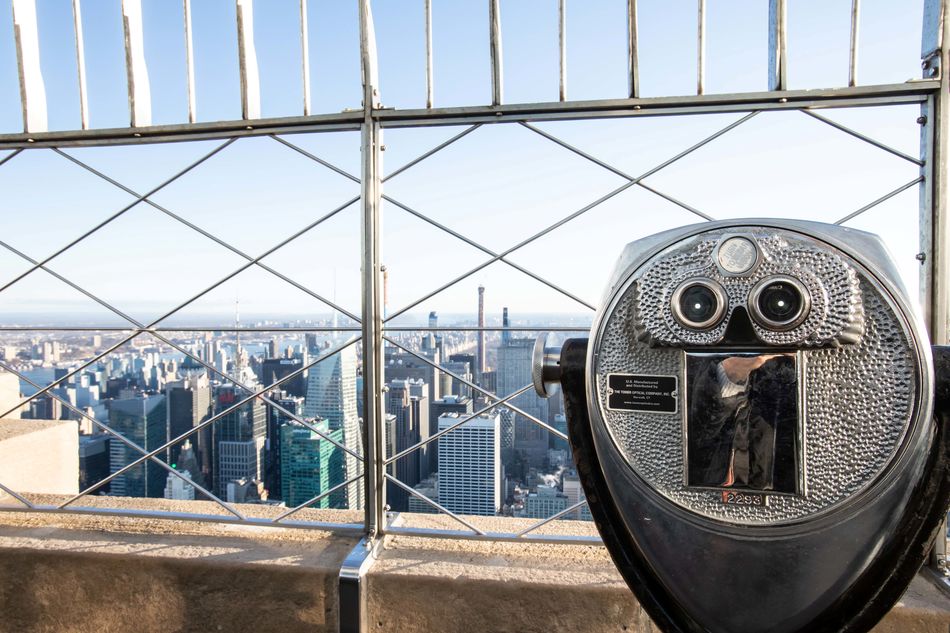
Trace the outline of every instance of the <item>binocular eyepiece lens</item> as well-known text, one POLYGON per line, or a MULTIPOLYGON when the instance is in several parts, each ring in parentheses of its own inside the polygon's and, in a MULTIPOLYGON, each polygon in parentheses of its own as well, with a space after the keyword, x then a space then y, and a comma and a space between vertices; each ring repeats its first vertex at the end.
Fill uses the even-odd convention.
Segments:
POLYGON ((790 277, 778 276, 765 279, 755 286, 750 297, 750 312, 755 320, 760 326, 774 330, 786 330, 791 329, 802 323, 807 316, 810 306, 810 296, 804 286, 798 281, 790 277))
POLYGON ((694 329, 707 329, 719 323, 724 315, 727 303, 725 293, 721 286, 712 280, 708 279, 693 279, 683 282, 674 293, 671 302, 674 316, 682 325, 694 329))

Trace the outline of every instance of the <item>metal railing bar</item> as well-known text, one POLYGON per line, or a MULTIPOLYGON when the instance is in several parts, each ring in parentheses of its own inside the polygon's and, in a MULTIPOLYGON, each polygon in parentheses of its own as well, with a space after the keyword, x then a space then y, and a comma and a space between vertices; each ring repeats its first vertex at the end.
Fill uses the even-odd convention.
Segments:
POLYGON ((5 164, 25 150, 21 149, 23 148, 18 148, 7 155, 1 158, 0 159, 0 166, 5 164))
POLYGON ((386 472, 384 476, 386 480, 392 482, 412 495, 418 498, 432 506, 441 512, 449 516, 470 529, 475 534, 485 536, 485 532, 477 528, 457 515, 435 501, 417 491, 386 472))
MULTIPOLYGON (((440 229, 491 256, 497 255, 497 253, 427 216, 384 194, 381 198, 416 217, 440 229)), ((502 257, 499 261, 503 262, 530 277, 569 298, 595 312, 596 307, 563 288, 534 273, 518 264, 502 257)))
POLYGON ((415 158, 382 178, 381 182, 384 183, 403 172, 419 163, 445 148, 449 146, 480 127, 483 124, 477 123, 469 127, 440 144, 415 158))
POLYGON ((851 15, 850 46, 849 53, 849 76, 848 85, 852 87, 857 86, 857 74, 859 31, 860 0, 852 0, 851 15))
POLYGON ((786 0, 769 0, 769 30, 768 53, 768 85, 770 90, 777 91, 783 91, 786 87, 786 70, 787 52, 786 31, 787 13, 786 0))
POLYGON ((239 70, 242 113, 242 118, 246 120, 260 118, 261 113, 260 98, 260 84, 258 64, 256 53, 254 37, 253 0, 236 0, 236 6, 239 70))
MULTIPOLYGON (((482 331, 489 332, 532 332, 541 331, 564 332, 589 332, 590 327, 576 326, 517 326, 511 327, 489 326, 484 327, 472 326, 441 326, 437 327, 419 326, 386 326, 384 331, 395 332, 416 332, 420 331, 439 332, 478 332, 482 331)), ((4 329, 0 327, 0 332, 4 329)))
POLYGON ((503 100, 503 61, 501 21, 499 0, 488 0, 489 6, 490 36, 490 55, 491 77, 492 105, 496 106, 501 104, 503 100))
MULTIPOLYGON (((383 339, 399 348, 416 357, 437 370, 448 375, 462 383, 492 399, 498 401, 503 398, 491 392, 455 373, 444 368, 423 356, 388 337, 384 336, 383 339)), ((568 440, 567 435, 534 416, 507 402, 506 407, 545 429, 561 439, 568 440)))
POLYGON ((83 506, 62 508, 54 505, 35 505, 29 510, 11 507, 0 507, 0 512, 27 512, 61 514, 107 516, 215 523, 243 525, 274 528, 314 529, 352 533, 361 533, 363 529, 362 524, 333 523, 328 522, 290 521, 275 524, 268 518, 247 517, 243 520, 224 515, 205 514, 152 510, 105 508, 83 506))
POLYGON ((123 20, 128 103, 131 127, 147 126, 151 125, 151 103, 150 86, 144 50, 144 30, 143 26, 141 0, 121 0, 121 7, 123 20))
POLYGON ((168 441, 159 447, 151 451, 146 455, 138 458, 101 480, 97 483, 62 503, 59 507, 63 508, 71 504, 80 498, 97 489, 145 461, 150 457, 156 455, 180 442, 248 403, 300 374, 339 351, 361 340, 357 337, 301 368, 290 373, 269 385, 240 400, 231 406, 196 425, 184 433, 168 441))
POLYGON ((705 91, 705 82, 706 60, 705 56, 706 38, 706 0, 698 0, 698 21, 697 44, 697 95, 702 95, 705 91))
MULTIPOLYGON (((111 427, 82 411, 57 394, 53 393, 49 395, 71 411, 92 423, 117 438, 123 443, 142 454, 147 454, 146 450, 111 427)), ((229 504, 169 465, 157 457, 152 457, 151 461, 157 464, 189 484, 225 509, 239 518, 247 518, 229 504)), ((35 388, 40 389, 39 385, 4 362, 0 360, 0 366, 35 388)))
POLYGON ((566 15, 566 0, 558 0, 558 33, 559 55, 559 101, 563 102, 567 100, 567 44, 566 15))
POLYGON ((521 125, 564 148, 623 178, 629 181, 637 181, 637 185, 665 199, 706 220, 712 221, 714 218, 682 202, 643 183, 642 176, 638 179, 574 146, 551 134, 527 122, 520 122, 521 125))
POLYGON ((884 202, 908 189, 926 180, 922 175, 879 198, 855 211, 843 217, 834 223, 840 225, 851 220, 860 215, 884 202))
POLYGON ((643 174, 608 193, 591 203, 556 222, 497 255, 411 303, 389 316, 386 321, 392 320, 423 302, 517 250, 533 242, 619 194, 636 184, 641 180, 654 174, 702 147, 757 115, 759 112, 751 112, 733 122, 685 150, 661 163, 643 174))
POLYGON ((334 172, 349 179, 358 184, 360 183, 360 178, 324 160, 296 145, 272 133, 270 137, 276 141, 329 169, 334 172))
POLYGON ((183 19, 185 54, 187 97, 188 119, 189 123, 193 124, 197 121, 196 114, 196 93, 194 63, 191 5, 191 0, 183 0, 183 19))
POLYGON ((841 131, 867 143, 882 150, 919 166, 923 166, 924 161, 916 157, 907 154, 889 146, 840 123, 808 109, 801 109, 800 111, 805 114, 841 131))
MULTIPOLYGON (((252 326, 236 328, 233 324, 226 326, 206 326, 202 327, 190 326, 171 326, 164 328, 140 328, 143 333, 162 332, 166 333, 187 332, 222 332, 226 333, 241 332, 256 333, 279 332, 360 332, 361 328, 357 326, 347 327, 302 326, 298 327, 258 327, 252 326)), ((136 328, 121 326, 0 326, 0 331, 44 332, 129 332, 136 328)), ((555 328, 529 328, 525 330, 518 328, 510 328, 511 330, 534 331, 542 329, 546 330, 559 331, 555 328)), ((452 332, 458 328, 443 328, 452 332)), ((568 331, 587 331, 585 330, 569 329, 568 331)))
MULTIPOLYGON (((253 257, 230 244, 150 199, 143 199, 143 203, 147 204, 171 218, 181 223, 230 251, 249 261, 254 261, 253 257)), ((255 265, 299 289, 314 298, 334 309, 349 316, 345 310, 316 292, 257 260, 255 265)), ((58 148, 52 148, 52 150, 90 172, 133 196, 140 197, 138 193, 87 164, 58 148)))
POLYGON ((304 116, 310 116, 311 112, 310 62, 309 59, 309 38, 308 15, 308 0, 300 0, 299 6, 300 20, 301 62, 302 76, 303 100, 303 112, 304 116))
POLYGON ((27 508, 31 509, 35 509, 36 507, 34 504, 8 487, 0 483, 0 489, 10 495, 18 501, 24 504, 27 508))
POLYGON ((567 508, 537 523, 532 525, 516 534, 519 538, 538 529, 549 523, 562 517, 574 511, 587 504, 586 498, 567 508))
MULTIPOLYGON (((246 270, 274 252, 332 217, 359 200, 359 196, 356 196, 295 233, 263 253, 209 286, 178 306, 167 312, 149 325, 150 328, 170 317, 199 298, 246 270)), ((345 310, 338 310, 343 314, 354 321, 359 322, 359 318, 345 310)))
POLYGON ((384 460, 384 465, 389 465, 395 462, 409 454, 437 440, 444 435, 472 420, 484 413, 491 410, 524 393, 534 386, 529 384, 498 401, 490 404, 470 414, 463 419, 427 438, 415 444, 384 460))
POLYGON ((532 543, 587 546, 602 546, 603 542, 599 536, 544 535, 527 535, 523 537, 519 537, 512 533, 487 532, 484 536, 468 532, 434 529, 393 526, 387 529, 387 535, 412 537, 503 542, 532 543))
POLYGON ((280 515, 271 521, 276 524, 286 517, 290 516, 305 508, 338 490, 343 488, 361 479, 364 475, 361 473, 332 487, 302 504, 295 507, 280 515))
POLYGON ((72 0, 72 9, 77 67, 80 113, 81 129, 85 130, 89 129, 89 119, 87 89, 85 57, 80 0, 72 0))
POLYGON ((15 43, 24 133, 46 132, 48 128, 46 94, 40 59, 40 48, 35 0, 12 0, 14 38, 15 43))
POLYGON ((431 0, 424 0, 425 26, 426 52, 426 108, 432 109, 434 105, 434 76, 432 26, 432 15, 431 0))
POLYGON ((124 214, 133 207, 183 176, 237 140, 229 139, 155 187, 145 194, 102 221, 50 255, 43 259, 39 263, 0 287, 0 292, 2 292, 25 277, 71 248, 124 214))
MULTIPOLYGON (((664 117, 682 115, 694 115, 797 110, 803 108, 821 109, 867 107, 909 104, 919 104, 926 101, 926 96, 919 94, 891 94, 872 97, 825 98, 789 100, 783 97, 776 97, 763 102, 738 102, 660 105, 648 108, 640 104, 643 100, 633 100, 617 103, 616 107, 593 110, 574 108, 572 102, 554 102, 550 108, 520 109, 516 106, 500 106, 495 110, 487 110, 488 106, 460 109, 406 110, 381 110, 375 113, 383 128, 404 128, 446 126, 481 123, 501 124, 524 121, 540 122, 649 117, 664 117)), ((712 99, 718 95, 703 95, 702 98, 712 99)), ((913 84, 923 82, 915 80, 913 84)))
MULTIPOLYGON (((925 102, 927 96, 939 90, 939 80, 916 80, 904 83, 825 89, 638 98, 513 104, 496 106, 469 106, 426 109, 376 109, 371 117, 385 127, 408 127, 428 125, 468 125, 492 122, 570 120, 578 118, 627 118, 681 114, 697 114, 814 108, 837 108, 894 105, 925 102)), ((141 144, 186 140, 228 139, 275 134, 314 133, 357 130, 364 117, 363 110, 346 110, 339 113, 259 119, 252 122, 239 120, 173 124, 146 127, 56 131, 57 132, 0 134, 0 149, 141 144)))
MULTIPOLYGON (((312 431, 325 440, 330 442, 345 452, 362 461, 362 457, 358 454, 308 422, 301 416, 287 409, 267 396, 261 396, 260 399, 266 404, 272 406, 275 410, 312 431)), ((217 369, 205 361, 157 333, 151 331, 152 335, 194 361, 240 388, 244 391, 250 393, 254 391, 252 387, 244 383, 225 372, 217 369)))
POLYGON ((627 53, 628 95, 631 99, 635 99, 639 97, 639 73, 638 50, 638 33, 637 0, 627 0, 627 53))

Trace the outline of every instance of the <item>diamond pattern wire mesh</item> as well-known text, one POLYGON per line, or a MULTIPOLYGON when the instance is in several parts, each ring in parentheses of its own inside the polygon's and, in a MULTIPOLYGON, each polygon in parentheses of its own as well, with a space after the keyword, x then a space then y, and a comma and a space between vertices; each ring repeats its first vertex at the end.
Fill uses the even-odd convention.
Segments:
MULTIPOLYGON (((172 326, 162 328, 163 322, 245 270, 255 267, 294 287, 359 324, 360 317, 262 261, 357 202, 360 196, 348 199, 255 257, 152 199, 160 191, 240 140, 231 137, 143 194, 56 146, 48 150, 133 197, 132 201, 46 257, 35 259, 2 240, 0 246, 31 266, 0 287, 1 293, 40 269, 128 323, 128 327, 118 341, 49 384, 42 386, 3 361, 0 366, 36 389, 36 393, 1 414, 2 418, 44 394, 60 402, 66 409, 117 439, 140 455, 124 467, 56 506, 62 510, 142 463, 154 463, 189 484, 239 520, 247 521, 247 515, 158 458, 163 451, 185 440, 256 398, 363 463, 364 455, 350 449, 301 416, 276 403, 267 393, 361 340, 357 335, 288 375, 258 390, 207 362, 194 353, 172 341, 166 334, 179 330, 172 326), (246 261, 243 265, 146 324, 65 276, 49 268, 48 264, 141 203, 145 204, 246 261), (232 405, 155 449, 147 450, 54 393, 53 389, 142 335, 152 337, 247 393, 232 405)), ((393 320, 498 261, 591 311, 596 307, 541 274, 511 260, 510 256, 634 186, 644 190, 706 221, 714 217, 643 181, 759 115, 755 109, 635 177, 529 122, 517 123, 545 140, 627 181, 504 250, 492 249, 386 193, 381 196, 384 201, 485 254, 488 259, 385 316, 383 341, 484 396, 488 404, 428 438, 382 459, 386 467, 442 438, 479 416, 503 406, 559 438, 566 439, 566 434, 511 403, 514 399, 532 389, 528 384, 503 397, 452 371, 410 348, 394 337, 393 320)), ((577 511, 587 502, 581 501, 519 531, 505 534, 490 534, 399 480, 387 472, 384 479, 457 521, 475 535, 516 538, 524 538, 550 522, 577 511)), ((811 110, 801 109, 801 113, 892 155, 921 167, 924 162, 811 110)), ((345 179, 360 185, 360 178, 283 137, 271 134, 271 140, 345 179)), ((389 181, 475 132, 482 126, 476 123, 389 173, 381 182, 389 181)), ((272 519, 274 525, 341 489, 363 479, 363 473, 347 473, 347 479, 272 519)), ((850 221, 924 180, 920 176, 838 219, 839 224, 850 221)), ((0 488, 29 509, 37 505, 0 482, 0 488)), ((25 150, 17 150, 0 159, 0 167, 15 159, 25 150)), ((365 389, 378 389, 382 385, 366 385, 365 389)))

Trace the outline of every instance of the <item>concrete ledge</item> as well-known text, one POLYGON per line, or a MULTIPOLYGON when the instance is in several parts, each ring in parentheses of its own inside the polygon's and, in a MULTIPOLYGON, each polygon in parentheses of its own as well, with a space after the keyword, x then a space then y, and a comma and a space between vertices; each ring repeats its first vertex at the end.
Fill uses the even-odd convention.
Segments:
MULTIPOLYGON (((357 541, 356 536, 319 531, 120 518, 4 512, 0 516, 0 632, 184 632, 227 631, 284 632, 337 630, 337 575, 343 559, 357 541)), ((589 546, 491 542, 391 536, 367 578, 369 631, 430 632, 516 631, 520 633, 571 631, 658 633, 627 589, 602 546, 589 546)), ((874 631, 878 633, 945 633, 950 627, 950 601, 925 579, 918 578, 899 604, 874 631)), ((126 501, 156 509, 174 509, 176 502, 137 499, 126 501)), ((205 502, 192 502, 187 510, 205 513, 205 502)), ((334 521, 335 511, 320 511, 321 520, 334 521)), ((343 513, 334 522, 347 522, 350 513, 343 513)), ((241 510, 261 511, 260 507, 241 506, 241 510)))
MULTIPOLYGON (((72 421, 24 420, 6 418, 0 420, 0 482, 17 492, 64 494, 78 494, 79 453, 78 448, 78 425, 72 421)), ((5 492, 0 491, 0 499, 10 498, 5 492)))

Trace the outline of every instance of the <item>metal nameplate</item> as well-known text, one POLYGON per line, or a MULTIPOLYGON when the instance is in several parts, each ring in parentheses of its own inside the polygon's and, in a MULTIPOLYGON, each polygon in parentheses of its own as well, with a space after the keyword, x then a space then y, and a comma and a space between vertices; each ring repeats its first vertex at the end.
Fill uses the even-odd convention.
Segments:
POLYGON ((649 412, 662 413, 678 413, 678 380, 676 376, 635 375, 628 374, 608 374, 607 405, 608 410, 649 412))
POLYGON ((736 491, 722 491, 721 496, 722 505, 728 505, 758 506, 763 507, 768 505, 768 500, 767 495, 761 494, 736 491))

